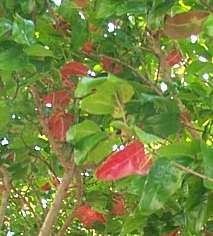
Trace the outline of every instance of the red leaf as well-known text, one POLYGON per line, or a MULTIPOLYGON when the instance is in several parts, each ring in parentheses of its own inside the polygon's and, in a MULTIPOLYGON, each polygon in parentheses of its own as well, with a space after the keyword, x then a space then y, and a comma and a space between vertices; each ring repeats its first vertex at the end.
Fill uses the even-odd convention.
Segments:
POLYGON ((89 0, 75 0, 76 5, 83 8, 87 7, 88 1, 89 0))
POLYGON ((79 62, 74 61, 69 63, 68 63, 64 65, 61 69, 61 73, 62 77, 64 80, 69 79, 70 76, 86 76, 88 72, 89 68, 83 64, 79 62))
POLYGON ((82 49, 82 51, 86 54, 90 55, 92 53, 93 49, 93 44, 89 41, 87 41, 84 45, 82 49))
POLYGON ((112 214, 113 214, 117 216, 121 216, 125 214, 126 212, 125 206, 125 202, 122 195, 120 194, 114 194, 113 199, 113 203, 112 214))
POLYGON ((41 186, 41 189, 44 191, 50 191, 51 189, 51 187, 49 183, 45 183, 45 184, 41 186))
POLYGON ((78 220, 84 224, 86 228, 91 228, 95 222, 98 222, 102 224, 106 224, 106 220, 102 214, 98 212, 91 208, 89 204, 84 204, 74 209, 74 214, 73 212, 74 217, 78 218, 78 220))
POLYGON ((58 92, 53 92, 43 97, 44 104, 52 104, 52 106, 65 106, 69 104, 71 98, 69 93, 65 91, 56 91, 58 92))
POLYGON ((103 58, 102 56, 101 62, 103 67, 105 71, 111 72, 115 74, 118 74, 122 72, 122 67, 120 65, 116 64, 109 58, 104 56, 103 58))
POLYGON ((143 143, 142 143, 138 141, 134 141, 126 146, 123 150, 114 153, 107 158, 96 171, 96 175, 97 179, 104 180, 116 180, 135 174, 143 175, 147 175, 148 174, 151 167, 151 161, 145 154, 144 147, 143 143))
POLYGON ((175 229, 177 230, 172 231, 169 233, 164 236, 176 236, 178 234, 179 230, 180 229, 175 229))
POLYGON ((50 118, 48 122, 48 127, 50 132, 53 137, 59 141, 64 142, 66 137, 66 133, 68 129, 73 122, 74 121, 74 117, 72 114, 66 113, 60 111, 56 111, 50 118))
POLYGON ((171 52, 167 55, 167 56, 166 60, 168 65, 171 66, 172 66, 176 64, 180 63, 181 59, 182 61, 182 56, 180 52, 176 50, 175 50, 171 52))
POLYGON ((7 160, 12 161, 14 160, 14 153, 12 152, 10 152, 7 157, 7 160))

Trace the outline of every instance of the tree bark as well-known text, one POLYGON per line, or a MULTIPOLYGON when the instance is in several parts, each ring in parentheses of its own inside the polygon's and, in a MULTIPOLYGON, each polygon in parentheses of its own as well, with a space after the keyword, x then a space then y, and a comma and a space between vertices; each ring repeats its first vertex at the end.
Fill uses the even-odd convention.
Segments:
POLYGON ((10 184, 11 179, 10 175, 8 171, 5 167, 1 166, 0 167, 0 172, 3 177, 4 191, 3 189, 2 196, 0 210, 0 228, 1 230, 4 220, 4 218, 6 211, 9 199, 10 192, 11 186, 11 182, 10 184))
POLYGON ((50 209, 49 210, 44 222, 42 226, 38 235, 39 236, 50 236, 53 225, 54 225, 57 218, 58 213, 61 207, 62 202, 64 197, 65 192, 69 185, 72 178, 73 178, 75 166, 74 161, 70 169, 65 169, 65 170, 62 182, 59 186, 54 200, 50 209))

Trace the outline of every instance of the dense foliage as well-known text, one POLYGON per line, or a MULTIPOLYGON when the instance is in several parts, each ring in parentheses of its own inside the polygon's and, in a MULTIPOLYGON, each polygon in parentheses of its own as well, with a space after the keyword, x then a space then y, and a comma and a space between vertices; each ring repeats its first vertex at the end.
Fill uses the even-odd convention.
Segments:
POLYGON ((0 5, 0 156, 1 195, 0 218, 1 235, 47 236, 78 235, 93 235, 196 236, 207 236, 213 234, 213 138, 212 134, 213 114, 213 0, 62 0, 61 5, 49 0, 1 0, 0 5))

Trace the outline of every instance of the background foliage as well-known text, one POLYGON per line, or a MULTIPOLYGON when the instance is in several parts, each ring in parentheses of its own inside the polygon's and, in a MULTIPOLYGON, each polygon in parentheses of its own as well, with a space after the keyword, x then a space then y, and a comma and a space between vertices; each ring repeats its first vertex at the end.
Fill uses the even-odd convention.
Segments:
POLYGON ((213 152, 212 148, 213 100, 212 82, 213 32, 213 0, 207 0, 151 0, 63 0, 59 6, 52 1, 36 0, 2 0, 0 4, 0 149, 1 164, 0 171, 2 177, 0 219, 2 235, 142 235, 147 236, 176 235, 178 230, 181 236, 213 235, 213 152), (115 181, 100 181, 95 176, 95 170, 112 151, 130 142, 134 138, 144 143, 147 155, 152 159, 152 166, 147 176, 134 175, 115 181), (74 215, 73 209, 84 203, 87 203, 98 212, 104 215, 106 221, 86 228, 74 215), (121 212, 113 213, 113 197, 116 192, 120 195, 121 212), (170 18, 181 13, 178 17, 170 18))

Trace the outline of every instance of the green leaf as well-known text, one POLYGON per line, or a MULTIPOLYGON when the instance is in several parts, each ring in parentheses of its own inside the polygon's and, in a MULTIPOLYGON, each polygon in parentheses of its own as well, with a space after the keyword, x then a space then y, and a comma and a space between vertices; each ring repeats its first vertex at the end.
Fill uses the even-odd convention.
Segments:
POLYGON ((75 97, 80 98, 85 96, 89 94, 94 90, 96 89, 98 85, 102 84, 106 79, 106 77, 101 78, 97 78, 83 77, 79 82, 77 87, 75 91, 75 97))
POLYGON ((75 147, 74 154, 74 158, 77 165, 82 164, 86 159, 88 152, 94 148, 99 142, 103 141, 107 137, 106 133, 100 132, 98 132, 98 133, 90 135, 91 136, 86 137, 78 143, 75 147))
POLYGON ((205 193, 198 199, 197 203, 194 207, 187 210, 185 214, 186 223, 185 230, 188 234, 186 235, 191 235, 189 234, 195 235, 199 234, 202 229, 204 224, 206 223, 210 216, 212 216, 213 210, 213 194, 211 193, 205 193))
POLYGON ((200 144, 198 140, 195 140, 190 143, 179 143, 170 144, 166 146, 161 147, 158 151, 158 155, 160 156, 169 157, 188 156, 193 157, 200 152, 200 144))
POLYGON ((147 118, 143 121, 144 129, 144 131, 146 131, 157 135, 161 137, 165 137, 169 135, 174 134, 180 129, 180 126, 179 113, 174 113, 166 112, 164 113, 163 113, 151 116, 147 118))
POLYGON ((134 90, 131 84, 125 80, 120 79, 111 74, 109 74, 108 81, 108 83, 112 83, 112 88, 114 88, 113 94, 118 95, 118 96, 121 103, 126 103, 131 99, 134 94, 134 90))
POLYGON ((12 71, 22 70, 25 68, 29 65, 28 60, 24 55, 22 51, 19 47, 11 47, 7 49, 1 48, 0 51, 0 70, 7 71, 12 71))
POLYGON ((90 120, 84 120, 84 121, 80 123, 70 127, 67 133, 67 142, 76 143, 77 143, 82 139, 93 134, 101 131, 98 125, 94 122, 90 120))
POLYGON ((30 46, 34 41, 34 25, 32 21, 23 18, 17 14, 15 17, 12 28, 12 37, 14 41, 20 44, 24 44, 30 46))
POLYGON ((110 95, 108 96, 104 93, 96 93, 96 94, 88 96, 82 100, 80 106, 82 110, 91 114, 100 115, 112 114, 113 111, 115 107, 115 104, 112 97, 110 95))
POLYGON ((25 49, 24 51, 28 56, 41 57, 54 57, 53 52, 50 50, 46 48, 41 45, 37 44, 33 45, 25 49))
POLYGON ((12 28, 12 22, 9 20, 5 18, 0 18, 0 39, 5 39, 6 34, 10 32, 12 28))
POLYGON ((147 177, 147 178, 143 191, 140 202, 140 206, 141 212, 146 215, 146 214, 149 215, 155 211, 161 209, 164 205, 175 192, 180 188, 182 181, 183 176, 183 172, 177 168, 173 166, 172 165, 169 160, 161 158, 157 160, 151 170, 151 171, 147 177))
MULTIPOLYGON (((202 143, 201 146, 201 151, 203 158, 204 171, 205 175, 213 179, 213 148, 209 146, 205 145, 207 144, 202 143)), ((204 184, 206 188, 213 190, 213 183, 207 180, 204 180, 204 184)))
POLYGON ((99 163, 105 158, 112 153, 113 149, 113 145, 117 145, 121 144, 121 140, 119 138, 113 137, 109 137, 108 139, 101 141, 103 142, 98 143, 96 147, 89 152, 87 158, 87 162, 94 163, 99 163))
POLYGON ((213 37, 213 14, 209 15, 209 16, 203 24, 203 28, 205 33, 212 37, 213 37))
POLYGON ((135 133, 139 140, 146 144, 148 144, 160 141, 161 139, 158 137, 154 135, 144 132, 143 130, 136 126, 134 126, 134 128, 133 128, 135 133))

